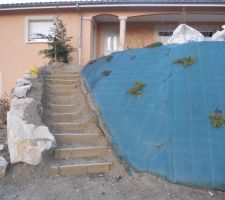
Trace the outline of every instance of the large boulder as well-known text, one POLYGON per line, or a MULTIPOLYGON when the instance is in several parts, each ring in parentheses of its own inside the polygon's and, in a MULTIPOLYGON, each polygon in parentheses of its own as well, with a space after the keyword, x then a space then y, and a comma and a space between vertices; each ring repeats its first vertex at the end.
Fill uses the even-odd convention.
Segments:
POLYGON ((40 163, 42 158, 42 153, 45 151, 50 149, 56 145, 55 139, 53 135, 49 131, 48 127, 44 126, 36 126, 32 124, 27 124, 24 120, 19 117, 15 111, 9 111, 7 117, 8 140, 8 144, 10 156, 11 163, 24 162, 32 165, 36 165, 40 163))

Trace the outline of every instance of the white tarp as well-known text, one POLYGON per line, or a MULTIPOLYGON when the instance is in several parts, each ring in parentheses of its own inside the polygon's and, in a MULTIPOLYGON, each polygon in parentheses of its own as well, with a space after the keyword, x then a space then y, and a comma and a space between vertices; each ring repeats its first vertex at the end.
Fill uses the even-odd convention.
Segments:
POLYGON ((223 30, 222 31, 218 31, 214 34, 212 36, 212 41, 224 41, 225 39, 225 25, 222 26, 223 30))
POLYGON ((173 35, 169 38, 168 43, 171 44, 178 44, 190 42, 197 41, 204 41, 204 37, 200 32, 189 26, 185 24, 181 24, 173 31, 173 35))

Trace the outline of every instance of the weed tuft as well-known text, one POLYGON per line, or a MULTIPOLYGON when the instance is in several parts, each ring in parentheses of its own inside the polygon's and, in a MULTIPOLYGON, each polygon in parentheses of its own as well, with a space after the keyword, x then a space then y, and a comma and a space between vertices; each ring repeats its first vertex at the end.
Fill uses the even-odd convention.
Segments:
POLYGON ((142 94, 142 90, 145 86, 145 84, 140 81, 135 81, 133 87, 129 89, 128 89, 127 93, 135 96, 136 97, 143 95, 142 94))
POLYGON ((110 75, 112 71, 110 70, 105 70, 101 72, 102 76, 109 76, 110 75))
POLYGON ((153 43, 149 45, 145 46, 145 48, 156 48, 164 45, 163 44, 162 42, 156 42, 154 43, 153 43))
POLYGON ((195 63, 196 63, 197 59, 197 56, 192 56, 194 55, 182 58, 178 58, 173 61, 173 64, 179 64, 186 68, 187 67, 195 63))
POLYGON ((218 109, 220 108, 217 107, 213 114, 209 114, 209 116, 208 116, 211 121, 211 125, 215 128, 220 128, 224 126, 225 124, 225 118, 222 112, 223 111, 218 109))

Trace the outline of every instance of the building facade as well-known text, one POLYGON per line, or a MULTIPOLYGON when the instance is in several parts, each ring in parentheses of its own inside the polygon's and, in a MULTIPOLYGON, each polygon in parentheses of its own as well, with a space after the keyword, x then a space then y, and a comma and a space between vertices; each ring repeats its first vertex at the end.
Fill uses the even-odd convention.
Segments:
POLYGON ((225 0, 201 0, 197 1, 191 0, 146 0, 140 1, 130 0, 108 0, 102 1, 69 1, 28 3, 0 4, 0 68, 0 95, 5 93, 9 94, 16 81, 24 71, 30 68, 34 65, 42 65, 48 63, 48 59, 43 58, 43 56, 38 54, 39 51, 47 47, 47 41, 42 38, 35 37, 35 33, 49 34, 50 27, 52 27, 55 17, 58 16, 65 23, 68 35, 72 37, 71 45, 77 50, 72 54, 74 64, 85 66, 87 62, 103 55, 107 55, 115 51, 123 50, 133 48, 141 48, 154 42, 159 41, 166 43, 173 31, 179 24, 184 23, 190 25, 201 32, 205 37, 206 40, 210 40, 212 34, 221 29, 225 21, 225 0))

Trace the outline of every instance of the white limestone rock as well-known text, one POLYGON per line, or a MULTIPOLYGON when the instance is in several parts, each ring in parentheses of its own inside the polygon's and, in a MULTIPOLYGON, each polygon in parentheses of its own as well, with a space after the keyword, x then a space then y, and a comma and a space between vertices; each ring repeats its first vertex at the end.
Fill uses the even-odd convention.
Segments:
POLYGON ((0 144, 0 151, 3 151, 4 149, 4 144, 0 144))
POLYGON ((16 83, 16 87, 19 87, 27 85, 31 85, 31 81, 23 78, 22 79, 18 79, 16 83))
POLYGON ((8 163, 3 156, 0 156, 0 178, 5 176, 6 174, 6 168, 7 170, 8 163))
POLYGON ((31 88, 31 85, 23 85, 25 86, 15 87, 13 92, 12 97, 23 98, 25 98, 26 97, 28 92, 31 88))
POLYGON ((27 106, 35 100, 31 98, 23 98, 21 99, 14 97, 11 102, 11 106, 10 110, 14 112, 14 114, 21 118, 23 118, 24 111, 27 106))
POLYGON ((52 148, 56 146, 56 142, 54 136, 50 133, 48 128, 45 126, 40 126, 36 127, 36 126, 32 124, 28 124, 19 117, 18 117, 14 111, 9 111, 7 115, 7 126, 8 146, 10 155, 10 159, 11 163, 25 162, 31 165, 38 165, 41 161, 43 152, 52 148))

